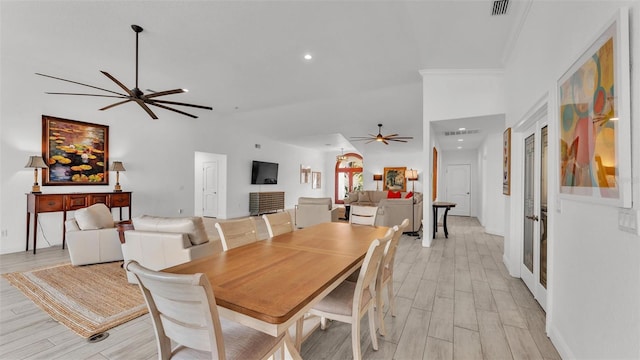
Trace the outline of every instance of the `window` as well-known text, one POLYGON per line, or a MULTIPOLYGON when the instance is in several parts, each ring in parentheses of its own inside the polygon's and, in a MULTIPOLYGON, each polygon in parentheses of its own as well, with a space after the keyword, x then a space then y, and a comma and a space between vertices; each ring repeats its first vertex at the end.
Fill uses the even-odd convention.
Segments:
POLYGON ((348 192, 362 190, 363 188, 363 163, 362 158, 360 155, 353 153, 345 153, 346 159, 336 161, 335 174, 335 202, 343 205, 345 196, 348 192))

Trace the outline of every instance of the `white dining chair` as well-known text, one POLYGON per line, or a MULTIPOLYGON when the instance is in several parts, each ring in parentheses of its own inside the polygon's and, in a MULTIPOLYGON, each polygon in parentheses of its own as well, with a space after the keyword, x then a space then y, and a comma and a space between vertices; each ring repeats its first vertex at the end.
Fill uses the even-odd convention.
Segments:
POLYGON ((135 261, 127 261, 124 267, 136 276, 150 313, 158 345, 158 358, 164 360, 173 359, 262 359, 275 358, 275 353, 280 350, 279 354, 284 354, 284 334, 274 337, 262 332, 219 317, 213 290, 207 277, 203 273, 191 274, 174 274, 149 270, 135 261), (175 345, 172 349, 172 341, 175 345))
POLYGON ((392 238, 388 243, 380 266, 380 271, 376 285, 376 301, 379 329, 382 336, 386 336, 386 330, 384 325, 383 316, 384 302, 382 293, 386 285, 387 297, 389 302, 389 306, 392 316, 396 317, 395 306, 395 298, 393 288, 393 276, 395 255, 399 242, 404 230, 409 226, 409 219, 404 219, 401 224, 394 226, 393 228, 395 232, 392 238))
POLYGON ((294 228, 290 213, 287 211, 282 212, 278 212, 270 214, 266 214, 262 215, 267 227, 269 237, 273 237, 281 234, 294 231, 294 228))
POLYGON ((312 308, 309 313, 322 317, 322 329, 324 329, 324 318, 351 324, 351 332, 353 356, 356 360, 361 359, 360 329, 360 320, 367 312, 373 350, 378 350, 374 312, 375 300, 375 287, 386 245, 391 239, 394 233, 394 229, 389 229, 384 237, 372 241, 369 247, 360 270, 357 282, 345 281, 339 285, 312 308))
POLYGON ((219 234, 224 252, 237 247, 258 241, 255 221, 251 216, 243 219, 220 222, 216 223, 215 226, 219 234))
POLYGON ((349 220, 350 224, 356 224, 374 226, 377 214, 378 207, 372 206, 366 206, 353 205, 351 208, 351 212, 349 220))

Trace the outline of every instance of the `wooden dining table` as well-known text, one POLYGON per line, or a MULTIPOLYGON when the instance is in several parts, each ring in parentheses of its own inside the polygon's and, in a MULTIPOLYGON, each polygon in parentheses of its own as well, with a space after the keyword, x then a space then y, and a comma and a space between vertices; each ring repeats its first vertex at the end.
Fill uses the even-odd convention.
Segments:
POLYGON ((295 346, 287 331, 313 306, 342 282, 361 265, 371 242, 384 236, 389 228, 381 226, 374 227, 344 223, 323 223, 246 245, 163 270, 167 272, 188 274, 204 273, 211 283, 218 308, 221 316, 274 336, 285 334, 285 341, 290 352, 292 347, 300 348, 301 332, 297 333, 295 346))

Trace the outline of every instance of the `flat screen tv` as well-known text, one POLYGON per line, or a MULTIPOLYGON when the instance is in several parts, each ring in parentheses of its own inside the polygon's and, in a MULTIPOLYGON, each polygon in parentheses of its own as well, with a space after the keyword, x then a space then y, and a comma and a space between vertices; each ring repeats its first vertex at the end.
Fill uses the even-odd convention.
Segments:
POLYGON ((276 163, 257 161, 252 161, 252 167, 251 184, 277 184, 278 170, 278 164, 276 163))

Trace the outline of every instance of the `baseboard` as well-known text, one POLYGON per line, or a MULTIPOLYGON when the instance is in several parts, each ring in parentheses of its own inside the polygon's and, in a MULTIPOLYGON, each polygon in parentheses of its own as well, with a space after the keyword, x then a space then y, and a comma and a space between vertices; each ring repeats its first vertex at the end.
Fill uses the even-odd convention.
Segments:
POLYGON ((433 239, 428 236, 425 235, 427 234, 423 232, 422 245, 424 247, 431 247, 431 246, 433 239))
POLYGON ((562 359, 575 359, 576 357, 570 349, 566 342, 554 325, 549 325, 549 331, 548 335, 551 341, 560 355, 562 359))
POLYGON ((489 234, 499 236, 503 236, 504 238, 504 229, 497 229, 485 228, 485 232, 489 234))

